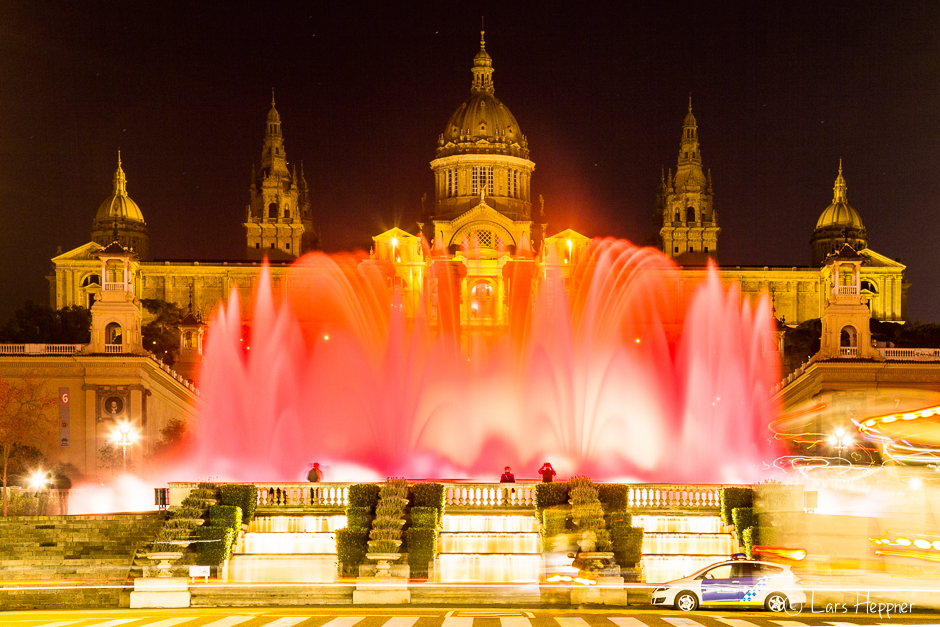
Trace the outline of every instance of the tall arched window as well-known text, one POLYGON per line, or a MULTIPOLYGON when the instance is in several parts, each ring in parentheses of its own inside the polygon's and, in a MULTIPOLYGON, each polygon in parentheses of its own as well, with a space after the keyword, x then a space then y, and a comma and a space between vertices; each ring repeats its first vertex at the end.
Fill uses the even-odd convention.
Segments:
POLYGON ((268 210, 268 217, 271 219, 276 219, 278 216, 278 207, 277 203, 270 203, 268 210))
POLYGON ((695 211, 693 207, 688 207, 686 211, 687 216, 686 219, 687 222, 694 222, 695 220, 695 211))
POLYGON ((105 327, 105 345, 119 346, 122 345, 122 328, 118 323, 112 322, 105 327))
POLYGON ((470 317, 477 319, 492 319, 495 311, 495 296, 493 288, 490 284, 484 281, 480 281, 473 286, 470 295, 470 317))
POLYGON ((845 347, 857 347, 857 330, 852 326, 846 326, 841 330, 840 337, 840 346, 845 347))

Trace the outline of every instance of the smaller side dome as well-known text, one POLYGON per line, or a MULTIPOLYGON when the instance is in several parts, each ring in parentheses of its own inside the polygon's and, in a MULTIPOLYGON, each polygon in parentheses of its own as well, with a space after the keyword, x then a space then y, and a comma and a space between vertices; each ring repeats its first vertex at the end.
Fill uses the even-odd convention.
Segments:
POLYGON ((95 222, 106 223, 116 221, 127 221, 144 223, 144 219, 141 211, 137 204, 126 193, 126 177, 121 165, 120 153, 119 152, 117 169, 113 178, 114 189, 111 195, 102 202, 96 214, 95 222))

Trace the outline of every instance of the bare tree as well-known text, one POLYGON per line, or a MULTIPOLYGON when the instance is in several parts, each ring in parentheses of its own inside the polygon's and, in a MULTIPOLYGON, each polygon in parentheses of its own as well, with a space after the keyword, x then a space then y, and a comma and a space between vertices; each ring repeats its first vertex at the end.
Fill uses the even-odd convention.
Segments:
POLYGON ((57 406, 58 398, 45 390, 45 381, 37 380, 33 374, 27 374, 17 383, 12 383, 0 376, 0 455, 3 465, 3 515, 7 517, 7 469, 9 459, 16 444, 30 444, 40 446, 48 441, 54 436, 58 421, 52 410, 57 406))

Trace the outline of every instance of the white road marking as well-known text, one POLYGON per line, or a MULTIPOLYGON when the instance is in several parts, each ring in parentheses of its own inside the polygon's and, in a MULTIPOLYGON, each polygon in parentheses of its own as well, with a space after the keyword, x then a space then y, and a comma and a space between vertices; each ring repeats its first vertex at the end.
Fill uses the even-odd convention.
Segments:
POLYGON ((715 619, 721 621, 733 627, 756 627, 758 626, 754 623, 740 619, 725 618, 716 616, 715 619))
POLYGON ((343 617, 338 617, 331 620, 320 627, 351 627, 365 618, 364 616, 347 616, 343 617))
POLYGON ((73 624, 79 622, 83 619, 79 619, 75 620, 71 620, 57 621, 40 625, 37 625, 37 627, 62 627, 73 624))
POLYGON ((146 627, 172 627, 181 623, 190 621, 202 617, 200 616, 190 616, 186 617, 179 617, 171 618, 156 622, 157 623, 147 624, 146 627))
POLYGON ((293 617, 287 617, 281 618, 271 623, 266 624, 264 627, 291 627, 312 617, 308 616, 295 616, 293 617))
POLYGON ((693 620, 684 618, 680 618, 662 617, 662 620, 671 624, 675 627, 704 627, 702 624, 693 620))
POLYGON ((521 616, 505 616, 499 618, 502 627, 532 627, 529 619, 521 616))
POLYGON ((448 616, 445 617, 441 627, 473 627, 473 617, 462 617, 448 616))
POLYGON ((782 627, 806 627, 807 624, 798 621, 778 620, 770 620, 769 622, 773 623, 782 627))
POLYGON ((418 619, 418 616, 393 616, 382 627, 412 627, 418 619))
POLYGON ((609 620, 613 622, 620 627, 649 627, 644 623, 636 618, 620 617, 608 617, 608 621, 609 620))
POLYGON ((588 623, 584 619, 578 618, 571 618, 559 617, 555 619, 560 625, 562 627, 589 627, 588 623))
POLYGON ((139 620, 144 620, 149 617, 139 617, 135 618, 114 619, 103 623, 97 623, 87 627, 116 627, 123 624, 139 620))
POLYGON ((229 616, 210 623, 205 624, 203 627, 229 627, 257 618, 253 615, 251 616, 229 616))

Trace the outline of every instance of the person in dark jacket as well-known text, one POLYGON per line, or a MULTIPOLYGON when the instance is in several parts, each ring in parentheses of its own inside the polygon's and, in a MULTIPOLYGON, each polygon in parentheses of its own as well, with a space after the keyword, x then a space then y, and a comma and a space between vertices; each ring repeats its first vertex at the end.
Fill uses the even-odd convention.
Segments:
POLYGON ((545 462, 542 466, 538 471, 542 478, 542 483, 551 483, 556 473, 549 462, 545 462))
POLYGON ((515 483, 514 475, 511 471, 511 467, 506 466, 502 475, 501 474, 500 483, 515 483))

